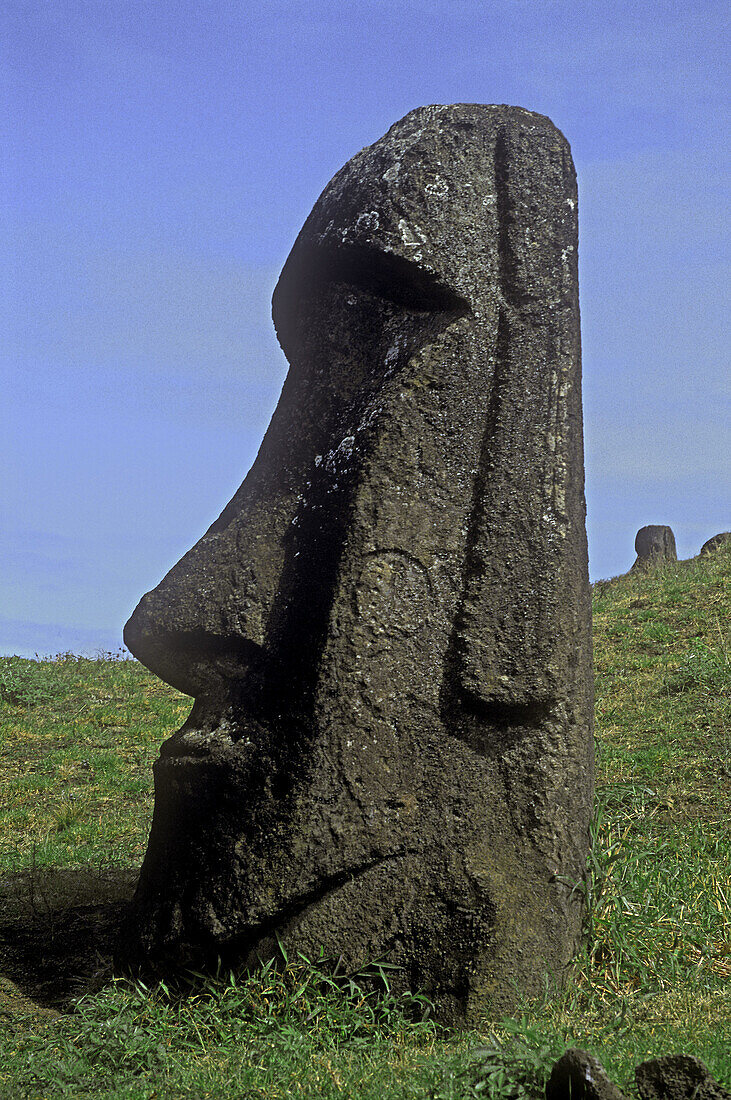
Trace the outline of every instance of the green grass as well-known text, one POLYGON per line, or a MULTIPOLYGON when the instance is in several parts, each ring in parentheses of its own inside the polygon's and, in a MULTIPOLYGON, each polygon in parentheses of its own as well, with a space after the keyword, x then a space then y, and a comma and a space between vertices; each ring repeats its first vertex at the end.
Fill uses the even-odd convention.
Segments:
POLYGON ((107 864, 123 866, 142 861, 150 821, 153 765, 161 740, 183 722, 190 708, 190 700, 165 686, 136 662, 116 660, 110 655, 95 661, 66 654, 49 661, 31 661, 18 658, 0 658, 0 780, 2 818, 0 822, 0 872, 24 870, 33 860, 35 868, 107 864))
POLYGON ((133 662, 63 656, 51 661, 2 660, 0 667, 0 786, 3 802, 0 835, 0 922, 7 946, 0 950, 0 1097, 339 1097, 524 1098, 540 1096, 553 1061, 570 1045, 582 1046, 598 1056, 619 1086, 633 1096, 633 1067, 645 1058, 682 1050, 702 1058, 719 1081, 731 1085, 731 762, 730 697, 731 547, 715 555, 601 583, 594 590, 598 783, 585 948, 574 964, 570 982, 480 1032, 450 1034, 433 1023, 424 1000, 390 995, 386 970, 375 992, 371 975, 340 976, 327 960, 284 959, 248 976, 223 974, 214 981, 191 978, 187 988, 147 988, 108 976, 109 946, 120 904, 129 893, 144 850, 152 806, 151 767, 161 741, 183 722, 191 703, 133 662))

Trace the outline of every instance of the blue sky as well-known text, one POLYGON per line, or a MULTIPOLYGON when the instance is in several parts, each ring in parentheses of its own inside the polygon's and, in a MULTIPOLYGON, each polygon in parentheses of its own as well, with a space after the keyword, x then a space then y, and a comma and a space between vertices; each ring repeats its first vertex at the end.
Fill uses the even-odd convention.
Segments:
POLYGON ((634 532, 645 523, 670 523, 682 558, 692 556, 709 536, 731 527, 726 310, 728 262, 724 252, 729 41, 727 3, 549 0, 269 0, 268 4, 217 0, 5 0, 0 18, 4 132, 0 229, 5 275, 0 302, 2 342, 0 593, 0 652, 30 654, 119 648, 123 624, 138 600, 201 535, 237 488, 254 458, 287 370, 269 319, 272 288, 301 224, 330 177, 350 157, 418 104, 459 102, 514 103, 549 115, 571 142, 580 182, 580 262, 590 569, 593 580, 625 571, 632 564, 634 532))

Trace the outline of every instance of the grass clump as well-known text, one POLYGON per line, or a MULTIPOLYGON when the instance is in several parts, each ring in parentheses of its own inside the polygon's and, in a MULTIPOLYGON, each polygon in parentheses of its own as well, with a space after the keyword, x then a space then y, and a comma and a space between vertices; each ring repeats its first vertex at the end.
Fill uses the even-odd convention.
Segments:
POLYGON ((544 996, 524 1004, 514 1016, 470 1033, 448 1034, 433 1022, 421 997, 397 998, 390 993, 387 972, 344 976, 322 960, 282 959, 248 975, 227 973, 175 989, 109 979, 110 946, 122 903, 129 897, 144 849, 152 810, 151 766, 161 741, 183 722, 191 703, 134 662, 63 657, 31 669, 38 691, 0 691, 0 787, 5 792, 0 844, 0 1030, 6 1053, 0 1064, 0 1097, 325 1097, 531 1100, 542 1095, 550 1068, 568 1045, 583 1046, 600 1059, 621 1089, 634 1096, 633 1068, 644 1059, 681 1050, 699 1056, 727 1089, 731 1084, 731 819, 729 627, 731 620, 731 546, 703 559, 673 563, 594 586, 597 747, 597 805, 588 880, 587 942, 561 989, 547 983, 544 996))
POLYGON ((0 656, 0 700, 17 707, 30 707, 49 702, 55 698, 63 695, 66 682, 63 665, 74 658, 70 655, 63 655, 52 661, 31 660, 15 656, 0 656))
POLYGON ((185 989, 115 980, 94 997, 81 997, 73 1013, 59 1018, 52 1026, 26 1032, 14 1049, 13 1096, 45 1095, 52 1080, 58 1096, 244 1096, 248 1098, 423 1095, 434 1074, 433 1054, 439 1045, 436 1025, 425 1017, 425 1003, 416 996, 396 997, 390 993, 386 971, 377 968, 380 988, 373 989, 373 974, 341 976, 322 959, 315 965, 301 956, 267 963, 257 972, 238 977, 232 973, 211 980, 192 975, 185 989))

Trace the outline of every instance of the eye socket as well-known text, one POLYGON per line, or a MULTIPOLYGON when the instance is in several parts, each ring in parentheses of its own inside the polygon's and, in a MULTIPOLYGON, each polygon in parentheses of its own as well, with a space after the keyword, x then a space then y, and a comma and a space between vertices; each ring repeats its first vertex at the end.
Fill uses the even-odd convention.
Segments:
POLYGON ((359 246, 347 246, 340 248, 305 248, 301 246, 288 257, 273 296, 273 317, 278 337, 285 351, 307 299, 321 293, 330 284, 337 283, 370 293, 403 309, 424 314, 447 314, 454 319, 471 313, 468 301, 419 265, 391 252, 359 246))
POLYGON ((352 246, 345 248, 319 251, 315 261, 315 282, 342 282, 367 291, 412 311, 469 313, 469 305, 463 298, 423 268, 396 254, 379 250, 352 246))

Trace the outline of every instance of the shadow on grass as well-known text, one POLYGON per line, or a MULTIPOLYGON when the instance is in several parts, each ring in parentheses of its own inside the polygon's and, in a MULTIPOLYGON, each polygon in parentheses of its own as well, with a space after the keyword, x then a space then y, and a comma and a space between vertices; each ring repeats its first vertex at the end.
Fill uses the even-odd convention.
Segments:
POLYGON ((135 887, 139 869, 114 867, 97 869, 41 869, 3 876, 0 880, 0 1010, 24 1012, 64 1011, 77 996, 98 991, 112 976, 112 955, 117 932, 135 887))

